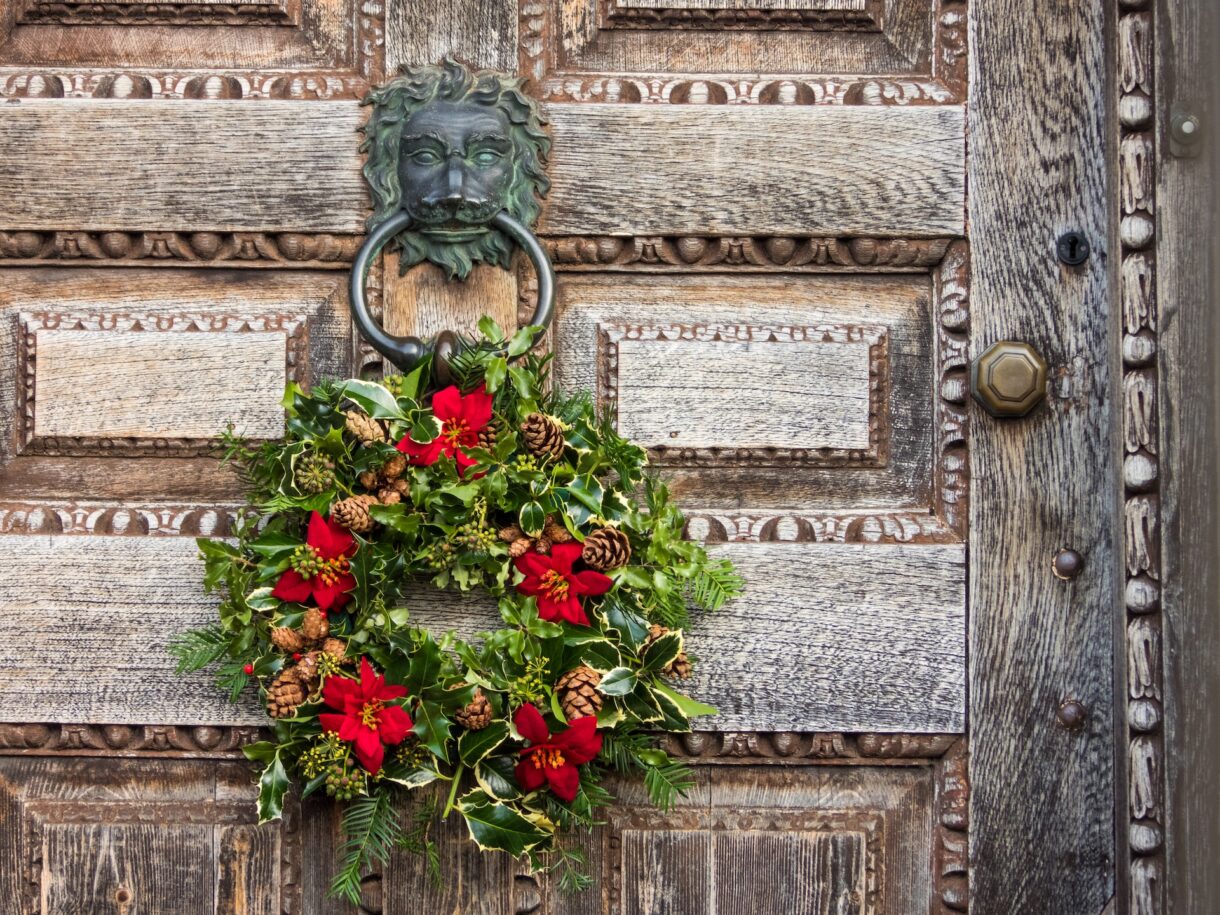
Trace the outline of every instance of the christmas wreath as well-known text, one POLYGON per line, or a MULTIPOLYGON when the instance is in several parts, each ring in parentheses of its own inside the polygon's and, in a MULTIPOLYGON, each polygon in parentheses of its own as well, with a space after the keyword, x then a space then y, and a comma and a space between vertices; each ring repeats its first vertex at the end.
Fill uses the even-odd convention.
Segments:
POLYGON ((437 812, 462 815, 478 847, 526 858, 534 870, 557 870, 563 887, 587 887, 583 853, 560 834, 597 823, 597 809, 613 800, 601 781, 606 771, 642 775, 652 801, 663 809, 692 784, 689 770, 655 746, 654 732, 688 731, 691 717, 715 712, 674 687, 693 670, 682 640, 690 606, 715 610, 742 588, 732 566, 682 538, 683 520, 662 483, 645 474, 646 452, 619 436, 587 393, 567 397, 549 390, 548 358, 526 353, 538 328, 525 328, 509 340, 485 318, 481 339, 450 359, 451 385, 431 393, 426 361, 406 376, 318 383, 310 392, 291 384, 285 393, 286 431, 282 441, 249 444, 231 429, 224 435, 224 458, 237 466, 249 488, 249 506, 237 515, 234 541, 199 539, 207 588, 223 592, 217 622, 179 637, 172 646, 182 672, 218 663, 218 680, 234 702, 254 683, 273 722, 273 738, 245 747, 245 755, 260 764, 259 822, 277 819, 294 779, 303 797, 322 791, 346 803, 340 867, 331 892, 356 902, 363 870, 399 846, 420 852, 438 880, 439 856, 429 834, 437 812), (428 588, 483 592, 497 602, 503 627, 469 640, 412 625, 411 597, 428 588), (399 821, 399 794, 436 782, 448 782, 447 790, 427 792, 408 823, 399 821))

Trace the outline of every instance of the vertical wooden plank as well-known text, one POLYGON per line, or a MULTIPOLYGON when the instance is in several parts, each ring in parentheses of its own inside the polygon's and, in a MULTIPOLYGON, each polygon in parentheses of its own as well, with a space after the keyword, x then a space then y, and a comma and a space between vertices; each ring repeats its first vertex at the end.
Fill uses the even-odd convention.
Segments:
POLYGON ((518 4, 509 0, 398 0, 386 4, 385 42, 386 72, 393 75, 401 66, 419 66, 439 63, 443 57, 453 56, 473 66, 511 72, 518 70, 518 4))
MULTIPOLYGON (((1155 115, 1143 126, 1156 136, 1156 261, 1157 361, 1159 380, 1159 474, 1154 482, 1161 506, 1161 613, 1164 690, 1164 754, 1167 789, 1163 882, 1166 910, 1177 915, 1203 915, 1220 911, 1220 872, 1214 863, 1220 851, 1220 822, 1213 803, 1202 802, 1220 796, 1220 766, 1216 766, 1216 749, 1220 744, 1220 720, 1215 711, 1215 698, 1220 695, 1220 614, 1220 540, 1216 533, 1220 515, 1220 415, 1220 375, 1213 360, 1220 349, 1220 246, 1216 180, 1220 173, 1220 133, 1217 129, 1220 29, 1220 11, 1212 0, 1165 0, 1148 5, 1155 32, 1155 115), (1195 156, 1173 155, 1170 130, 1174 113, 1197 115, 1203 134, 1195 156)), ((1139 835, 1152 845, 1160 835, 1139 835)))
POLYGON ((1104 0, 1035 5, 1017 0, 997 0, 971 6, 969 210, 973 272, 970 346, 975 357, 997 339, 1027 340, 1046 357, 1053 385, 1047 402, 1023 420, 995 420, 975 409, 971 491, 970 612, 971 779, 970 827, 972 911, 1098 914, 1115 892, 1113 662, 1116 632, 1118 497, 1114 376, 1116 326, 1107 272, 1108 237, 1106 11, 1104 0), (1070 228, 1085 233, 1095 254, 1080 268, 1061 265, 1054 254, 1056 237, 1070 228), (1084 572, 1068 583, 1051 573, 1052 556, 1066 546, 1085 557, 1084 572), (1081 728, 1068 729, 1057 721, 1057 708, 1066 699, 1080 700, 1089 711, 1081 728))
POLYGON ((399 276, 397 254, 386 257, 383 308, 386 331, 398 335, 412 335, 427 338, 446 330, 468 335, 476 332, 479 318, 487 314, 510 333, 517 327, 518 289, 515 271, 488 264, 477 265, 465 281, 449 280, 438 266, 428 263, 418 264, 399 276))

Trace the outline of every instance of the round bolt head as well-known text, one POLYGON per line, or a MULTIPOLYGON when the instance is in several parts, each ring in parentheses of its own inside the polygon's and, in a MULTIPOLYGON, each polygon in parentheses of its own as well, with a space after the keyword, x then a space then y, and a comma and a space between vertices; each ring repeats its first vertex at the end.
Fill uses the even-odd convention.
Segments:
POLYGON ((1070 730, 1080 729, 1085 723, 1088 716, 1088 709, 1083 703, 1075 699, 1067 699, 1062 702, 1057 711, 1057 717, 1061 725, 1070 730))
POLYGON ((1047 382, 1047 366, 1045 361, 1029 344, 1011 341, 1001 341, 991 346, 973 362, 971 369, 972 392, 976 400, 992 415, 998 417, 1020 417, 1026 415, 1045 397, 1047 382))
POLYGON ((1061 549, 1053 558, 1052 566, 1055 576, 1064 580, 1074 579, 1082 571, 1084 562, 1083 558, 1077 551, 1070 549, 1061 549))

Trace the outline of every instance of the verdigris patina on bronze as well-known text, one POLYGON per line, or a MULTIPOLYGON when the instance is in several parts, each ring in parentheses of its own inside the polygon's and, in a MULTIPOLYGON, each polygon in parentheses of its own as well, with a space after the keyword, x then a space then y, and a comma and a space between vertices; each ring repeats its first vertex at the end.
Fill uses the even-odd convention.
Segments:
POLYGON ((550 145, 536 103, 521 90, 522 80, 490 71, 476 71, 449 59, 439 66, 410 69, 370 93, 364 102, 373 106, 362 149, 369 156, 363 170, 373 197, 374 211, 367 224, 370 230, 403 210, 412 218, 411 227, 398 235, 401 271, 426 260, 442 267, 451 278, 466 279, 475 263, 486 262, 508 267, 513 245, 503 232, 489 225, 502 209, 527 227, 536 220, 549 182, 543 170, 550 145))
POLYGON ((448 330, 429 341, 389 334, 372 318, 363 289, 368 270, 382 247, 392 242, 400 246, 400 273, 426 260, 441 267, 451 279, 466 279, 477 262, 509 267, 514 242, 531 260, 538 279, 538 302, 530 324, 541 328, 549 322, 554 304, 554 271, 546 252, 528 227, 537 217, 549 182, 543 171, 550 145, 535 102, 522 91, 520 79, 489 71, 474 71, 449 59, 439 66, 408 70, 368 95, 365 103, 374 106, 361 149, 369 156, 363 170, 371 189, 375 209, 368 222, 369 234, 354 258, 349 290, 353 319, 368 342, 402 371, 409 371, 425 354, 434 353, 437 381, 448 377, 448 360, 464 342, 448 330))

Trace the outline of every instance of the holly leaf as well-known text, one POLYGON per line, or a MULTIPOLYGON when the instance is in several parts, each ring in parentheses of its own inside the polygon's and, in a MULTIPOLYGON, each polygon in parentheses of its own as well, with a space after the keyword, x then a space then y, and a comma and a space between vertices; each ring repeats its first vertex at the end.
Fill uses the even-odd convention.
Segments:
POLYGON ((498 801, 510 801, 520 797, 522 793, 515 780, 514 765, 510 757, 502 756, 492 756, 484 759, 475 769, 476 780, 480 786, 489 796, 498 801))
POLYGON ((430 635, 426 635, 413 654, 410 667, 404 683, 412 695, 423 696, 437 682, 442 666, 442 659, 440 647, 430 635))
POLYGON ((458 738, 458 753, 461 763, 468 767, 474 767, 502 743, 507 738, 509 731, 507 722, 494 720, 491 724, 477 731, 466 731, 458 738))
POLYGON ((595 514, 601 513, 604 489, 599 479, 590 472, 576 477, 567 485, 567 492, 576 500, 595 514))
POLYGON ((374 382, 352 379, 338 385, 337 390, 339 394, 354 402, 370 416, 375 418, 404 420, 405 416, 393 394, 385 387, 374 382))
POLYGON ((522 506, 519 513, 519 524, 523 532, 532 537, 537 537, 542 533, 545 523, 545 513, 541 505, 536 501, 529 501, 522 506))
POLYGON ((649 635, 649 629, 647 621, 632 611, 617 595, 612 593, 607 598, 602 606, 602 611, 605 615, 607 624, 612 628, 618 631, 624 643, 629 647, 634 648, 643 643, 649 635))
POLYGON ((496 801, 481 790, 475 790, 459 799, 457 807, 466 821, 471 837, 481 850, 500 850, 517 857, 551 837, 552 832, 537 822, 527 819, 512 808, 496 801))
POLYGON ((655 678, 652 685, 653 690, 670 701, 688 718, 697 716, 718 714, 718 710, 714 707, 699 702, 675 690, 655 678))
POLYGON ((260 741, 242 746, 242 752, 250 761, 267 763, 272 761, 275 757, 278 749, 275 743, 268 741, 260 741))
POLYGON ((609 696, 626 696, 634 690, 638 682, 635 673, 625 667, 616 667, 603 676, 597 688, 603 694, 609 696))
POLYGON ((375 504, 368 507, 369 515, 376 521, 395 531, 409 536, 415 534, 420 527, 421 517, 418 513, 408 510, 407 506, 401 502, 390 505, 375 504))
POLYGON ((414 789, 431 783, 439 778, 439 774, 433 767, 424 766, 409 770, 400 774, 390 774, 387 770, 382 777, 387 780, 403 786, 409 789, 414 789))
POLYGON ((671 631, 657 638, 645 648, 641 657, 642 663, 640 672, 641 676, 661 671, 678 657, 683 647, 683 637, 681 631, 671 631))
POLYGON ((448 761, 447 745, 450 735, 451 722, 445 717, 439 703, 429 700, 423 700, 417 704, 413 715, 414 723, 413 732, 419 739, 421 743, 439 759, 448 761))
POLYGON ((272 530, 264 533, 256 539, 248 543, 249 549, 269 559, 277 559, 287 555, 301 545, 301 540, 284 532, 272 530))
POLYGON ((258 822, 262 824, 280 818, 282 814, 283 801, 289 786, 289 780, 278 750, 270 762, 264 769, 259 779, 258 822))

